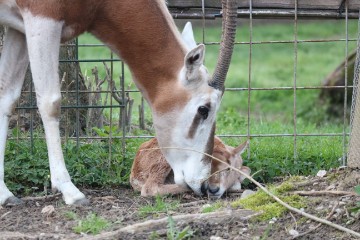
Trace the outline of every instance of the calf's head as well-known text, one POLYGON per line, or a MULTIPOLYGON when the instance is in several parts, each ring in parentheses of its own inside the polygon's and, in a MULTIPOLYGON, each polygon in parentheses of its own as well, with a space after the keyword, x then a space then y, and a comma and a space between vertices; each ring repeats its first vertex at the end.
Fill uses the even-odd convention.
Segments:
POLYGON ((221 162, 214 159, 212 163, 211 176, 209 179, 208 195, 212 198, 219 198, 223 195, 225 191, 237 191, 241 189, 241 183, 246 177, 238 172, 228 167, 230 166, 239 169, 249 175, 251 171, 249 167, 243 166, 243 161, 241 155, 244 152, 248 145, 248 140, 235 148, 222 143, 221 140, 215 137, 215 141, 213 155, 212 156, 222 161, 221 162))

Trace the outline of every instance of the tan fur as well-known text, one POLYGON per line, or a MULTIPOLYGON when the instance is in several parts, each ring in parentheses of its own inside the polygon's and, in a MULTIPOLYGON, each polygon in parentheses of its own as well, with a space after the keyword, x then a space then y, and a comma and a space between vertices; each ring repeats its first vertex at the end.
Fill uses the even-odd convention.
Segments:
POLYGON ((64 22, 62 41, 68 40, 77 36, 86 31, 91 32, 122 57, 131 69, 137 85, 156 112, 163 113, 181 107, 189 100, 189 92, 178 84, 174 84, 178 76, 177 75, 183 65, 186 52, 185 48, 178 39, 180 35, 172 21, 170 21, 171 17, 163 8, 163 0, 125 0, 121 1, 101 0, 17 0, 18 12, 29 11, 35 16, 41 16, 64 22), (133 34, 128 34, 130 30, 133 34), (160 77, 158 72, 162 73, 160 77))
MULTIPOLYGON (((161 152, 156 138, 154 138, 141 145, 135 157, 132 167, 130 177, 130 183, 135 190, 140 191, 142 196, 153 196, 159 194, 177 194, 191 190, 185 186, 181 186, 174 183, 174 181, 171 168, 164 157, 161 152)), ((250 170, 248 167, 242 166, 242 160, 240 154, 247 146, 247 141, 236 148, 225 145, 219 138, 215 136, 214 141, 214 147, 213 156, 221 160, 230 165, 245 171, 249 174, 250 170)), ((214 187, 224 183, 227 190, 236 183, 240 183, 244 178, 244 176, 240 181, 240 174, 234 174, 235 171, 229 171, 222 173, 214 174, 216 172, 227 168, 226 164, 213 160, 212 163, 212 172, 213 176, 209 178, 209 185, 214 187)))

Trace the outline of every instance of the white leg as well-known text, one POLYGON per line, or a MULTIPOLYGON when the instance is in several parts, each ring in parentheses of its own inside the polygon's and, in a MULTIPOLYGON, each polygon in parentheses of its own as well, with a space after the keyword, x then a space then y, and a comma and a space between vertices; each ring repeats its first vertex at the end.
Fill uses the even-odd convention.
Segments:
POLYGON ((11 28, 9 28, 6 34, 0 62, 0 205, 11 203, 15 204, 20 202, 7 188, 4 182, 4 159, 9 117, 13 109, 15 101, 19 98, 26 70, 29 62, 28 57, 26 43, 24 34, 21 33, 11 28))
POLYGON ((44 17, 34 16, 26 11, 23 15, 31 68, 36 92, 38 106, 44 126, 48 151, 52 188, 59 191, 63 194, 63 198, 66 204, 84 204, 88 202, 85 198, 84 194, 79 191, 74 185, 66 168, 61 147, 59 127, 60 109, 61 100, 60 85, 58 70, 58 65, 60 42, 61 34, 63 23, 44 17))

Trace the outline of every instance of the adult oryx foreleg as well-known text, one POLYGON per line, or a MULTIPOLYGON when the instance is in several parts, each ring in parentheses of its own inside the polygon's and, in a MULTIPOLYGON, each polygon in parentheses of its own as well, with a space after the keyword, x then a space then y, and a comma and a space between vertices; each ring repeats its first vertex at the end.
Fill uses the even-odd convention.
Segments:
POLYGON ((59 51, 63 22, 39 16, 34 16, 29 12, 25 12, 23 16, 30 62, 36 94, 38 107, 44 126, 48 151, 52 189, 62 192, 64 201, 68 204, 79 204, 88 203, 83 193, 80 192, 71 181, 70 176, 66 168, 62 151, 61 144, 59 126, 61 98, 58 69, 59 51))
POLYGON ((17 31, 11 28, 9 28, 6 34, 0 61, 0 205, 7 204, 7 203, 14 204, 22 203, 21 201, 14 196, 5 185, 4 180, 4 162, 5 148, 9 121, 9 117, 16 101, 20 95, 26 70, 29 63, 25 37, 24 34, 17 31))

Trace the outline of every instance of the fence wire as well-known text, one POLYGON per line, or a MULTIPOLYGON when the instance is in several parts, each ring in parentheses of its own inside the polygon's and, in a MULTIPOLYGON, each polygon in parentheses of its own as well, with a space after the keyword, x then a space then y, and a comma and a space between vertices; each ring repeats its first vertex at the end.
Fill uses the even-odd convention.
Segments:
POLYGON ((356 56, 354 71, 353 88, 353 99, 351 107, 351 113, 350 124, 351 132, 349 144, 348 161, 348 166, 360 168, 360 109, 360 102, 359 85, 360 63, 360 12, 359 10, 358 31, 358 38, 356 56))
MULTIPOLYGON (((298 139, 316 137, 342 137, 343 146, 342 157, 342 164, 344 164, 348 149, 349 127, 349 121, 347 114, 348 91, 355 91, 353 96, 357 96, 355 87, 358 83, 359 51, 357 55, 357 70, 353 85, 348 84, 348 67, 349 43, 354 43, 358 39, 349 37, 348 28, 348 18, 358 18, 359 13, 348 12, 348 4, 346 0, 342 12, 326 12, 314 9, 310 10, 298 9, 298 0, 295 1, 294 9, 276 10, 253 9, 253 1, 249 0, 249 9, 239 9, 238 18, 246 18, 249 22, 249 41, 235 41, 236 46, 248 46, 248 67, 247 86, 227 87, 225 95, 231 93, 247 93, 246 120, 247 124, 246 131, 242 133, 224 133, 219 137, 238 138, 293 138, 293 159, 298 160, 298 139), (298 81, 299 68, 298 63, 298 49, 304 44, 312 44, 331 43, 345 43, 345 80, 343 86, 301 86, 298 81), (325 89, 329 90, 344 89, 343 122, 342 132, 318 133, 304 133, 297 129, 298 105, 298 96, 301 91, 322 90, 325 89), (293 114, 292 118, 293 126, 292 132, 276 133, 260 133, 251 129, 253 122, 253 93, 263 91, 293 91, 293 114), (294 58, 292 86, 274 86, 254 87, 254 73, 258 70, 253 67, 254 62, 253 55, 255 46, 263 46, 267 45, 276 46, 284 46, 292 43, 294 58), (325 39, 299 39, 298 32, 299 18, 305 18, 314 19, 318 18, 335 19, 340 18, 345 19, 345 38, 325 39), (293 21, 294 27, 293 39, 287 40, 253 40, 254 19, 275 19, 279 18, 293 21)), ((79 50, 94 51, 99 48, 103 48, 104 44, 96 43, 84 43, 76 41, 62 46, 62 48, 75 48, 75 57, 67 59, 61 58, 59 64, 79 64, 83 68, 87 68, 88 73, 83 76, 78 71, 75 81, 76 88, 62 88, 63 101, 62 108, 64 126, 76 126, 72 132, 61 131, 64 141, 75 140, 78 146, 81 142, 108 141, 109 163, 113 160, 113 145, 120 143, 123 156, 127 155, 127 139, 144 139, 153 137, 153 132, 151 126, 151 116, 146 116, 146 106, 141 105, 137 111, 140 118, 139 122, 147 122, 148 131, 142 131, 139 135, 130 130, 134 111, 133 98, 140 98, 140 93, 131 83, 130 79, 125 79, 127 68, 119 58, 111 54, 93 59, 79 56, 79 50), (75 110, 75 118, 72 123, 67 122, 70 118, 70 110, 75 110), (97 65, 99 71, 104 71, 103 75, 95 72, 89 64, 97 65), (75 101, 66 101, 71 94, 77 95, 75 101), (85 90, 81 88, 81 81, 87 81, 85 90), (82 108, 87 111, 86 116, 82 116, 82 108), (87 123, 82 123, 84 118, 87 123), (109 64, 105 67, 103 63, 109 64)), ((25 114, 30 119, 28 126, 24 127, 30 132, 30 136, 9 136, 19 141, 29 140, 33 142, 35 138, 43 138, 43 135, 34 135, 37 119, 34 88, 31 84, 21 93, 28 98, 26 105, 21 102, 16 107, 17 116, 16 127, 22 128, 22 118, 25 114)), ((208 41, 206 34, 206 25, 220 16, 220 11, 216 9, 207 9, 204 0, 200 9, 179 10, 178 8, 170 8, 175 19, 200 19, 202 24, 202 42, 208 46, 219 46, 219 41, 208 41)), ((247 159, 251 159, 251 151, 249 150, 247 159)), ((75 84, 71 81, 68 85, 75 84)), ((354 141, 360 143, 359 139, 354 141)))

